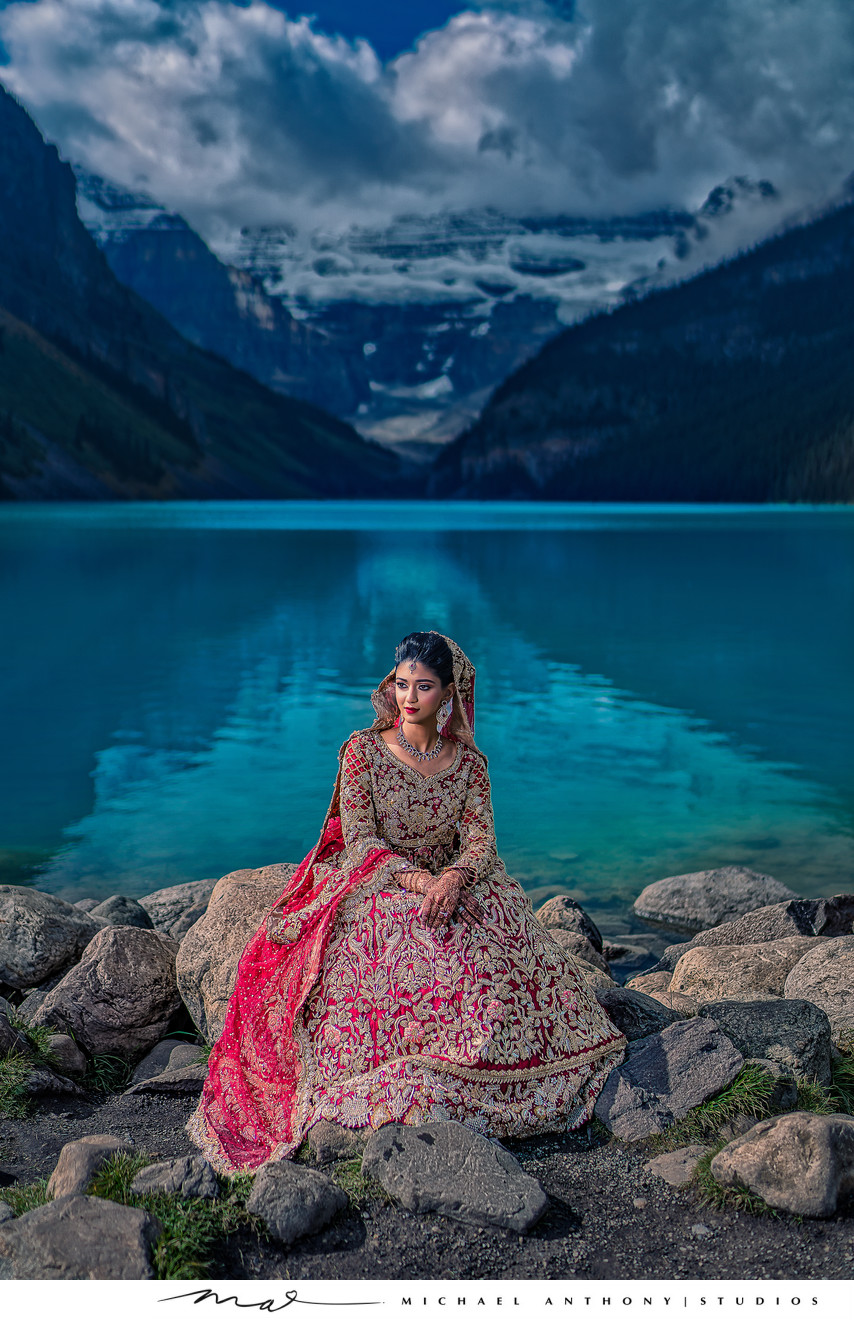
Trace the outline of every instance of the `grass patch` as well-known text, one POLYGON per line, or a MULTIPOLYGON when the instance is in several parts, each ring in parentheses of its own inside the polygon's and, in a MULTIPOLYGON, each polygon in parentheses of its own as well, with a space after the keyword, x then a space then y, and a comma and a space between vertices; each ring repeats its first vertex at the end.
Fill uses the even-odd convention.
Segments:
POLYGON ((828 1091, 829 1097, 839 1111, 848 1114, 854 1114, 854 1034, 847 1036, 841 1045, 842 1057, 833 1062, 831 1083, 828 1091))
POLYGON ((665 1152, 692 1143, 707 1142, 718 1135, 721 1127, 744 1115, 759 1121, 773 1113, 770 1101, 776 1081, 757 1065, 745 1065, 732 1083, 716 1096, 710 1098, 664 1132, 649 1139, 651 1150, 665 1152))
POLYGON ((114 1054, 105 1053, 92 1055, 82 1080, 82 1086, 89 1091, 99 1093, 111 1093, 123 1091, 130 1085, 133 1069, 128 1061, 114 1054))
POLYGON ((722 1140, 701 1158, 696 1167, 691 1184, 698 1193, 702 1204, 722 1210, 729 1209, 746 1212, 754 1216, 779 1215, 764 1200, 744 1186, 726 1187, 722 1185, 715 1179, 710 1170, 711 1162, 718 1153, 727 1144, 722 1140))
POLYGON ((338 1163, 331 1172, 330 1177, 349 1196, 351 1203, 361 1210, 371 1202, 380 1202, 385 1205, 392 1205, 394 1200, 378 1182, 361 1172, 362 1158, 358 1156, 350 1160, 338 1163))
POLYGON ((49 1200, 47 1193, 47 1179, 40 1179, 29 1184, 23 1185, 18 1184, 3 1189, 0 1198, 10 1205, 15 1214, 19 1216, 44 1204, 49 1200))
POLYGON ((0 1118, 24 1118, 31 1113, 32 1101, 26 1091, 27 1079, 36 1067, 51 1067, 56 1063, 49 1047, 49 1040, 55 1030, 46 1026, 33 1027, 17 1017, 11 1017, 10 1023, 26 1040, 30 1047, 30 1054, 11 1052, 0 1060, 0 1118))

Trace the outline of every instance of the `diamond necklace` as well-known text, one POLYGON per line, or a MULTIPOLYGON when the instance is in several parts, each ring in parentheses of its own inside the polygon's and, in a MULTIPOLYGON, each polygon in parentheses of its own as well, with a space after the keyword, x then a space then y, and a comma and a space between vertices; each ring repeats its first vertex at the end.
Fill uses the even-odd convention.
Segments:
POLYGON ((397 739, 400 746, 419 762, 435 759, 439 754, 443 746, 443 739, 441 735, 438 735, 436 743, 430 752, 422 752, 414 748, 405 737, 402 731, 402 722, 397 728, 397 739))

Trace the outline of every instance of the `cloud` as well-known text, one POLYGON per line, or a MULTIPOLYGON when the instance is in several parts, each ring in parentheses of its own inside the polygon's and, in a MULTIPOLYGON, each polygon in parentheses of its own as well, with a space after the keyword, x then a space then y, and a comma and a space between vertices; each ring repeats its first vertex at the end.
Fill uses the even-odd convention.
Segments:
POLYGON ((581 0, 577 5, 536 0, 479 3, 421 38, 413 50, 384 65, 367 43, 322 34, 305 18, 293 19, 259 0, 29 0, 0 7, 0 39, 9 56, 0 74, 67 158, 153 195, 183 214, 211 240, 237 226, 285 221, 334 227, 356 221, 375 224, 399 212, 490 206, 515 214, 553 211, 594 215, 629 213, 665 205, 695 207, 715 184, 732 175, 772 178, 790 209, 829 196, 852 170, 850 146, 854 124, 854 8, 845 0, 581 0))

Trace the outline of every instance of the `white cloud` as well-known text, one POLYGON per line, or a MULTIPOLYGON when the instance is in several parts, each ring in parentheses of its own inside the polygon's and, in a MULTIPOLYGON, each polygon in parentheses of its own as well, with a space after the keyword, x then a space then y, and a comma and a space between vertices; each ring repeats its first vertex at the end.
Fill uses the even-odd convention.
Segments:
POLYGON ((221 0, 30 0, 0 8, 0 37, 10 56, 0 75, 66 157, 130 185, 143 186, 213 239, 237 225, 291 220, 334 227, 356 220, 374 224, 399 211, 494 205, 508 212, 625 213, 662 205, 696 205, 714 184, 733 174, 772 178, 791 208, 827 197, 854 168, 850 152, 854 122, 854 6, 840 0, 584 0, 572 20, 569 7, 533 0, 478 4, 420 40, 414 50, 383 66, 367 44, 322 35, 307 19, 292 20, 259 0, 244 6, 221 0))

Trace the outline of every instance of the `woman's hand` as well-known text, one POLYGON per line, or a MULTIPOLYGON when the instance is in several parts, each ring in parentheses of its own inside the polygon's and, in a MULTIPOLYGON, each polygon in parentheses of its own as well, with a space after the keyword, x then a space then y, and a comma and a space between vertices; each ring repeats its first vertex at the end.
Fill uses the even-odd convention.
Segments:
POLYGON ((470 924, 482 920, 483 912, 476 900, 463 890, 463 878, 460 872, 450 867, 438 877, 431 877, 419 915, 428 927, 448 925, 457 911, 462 920, 470 924))

